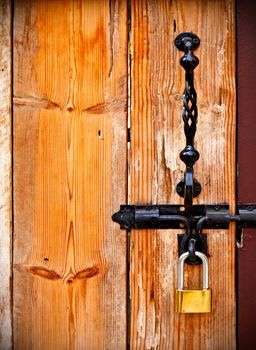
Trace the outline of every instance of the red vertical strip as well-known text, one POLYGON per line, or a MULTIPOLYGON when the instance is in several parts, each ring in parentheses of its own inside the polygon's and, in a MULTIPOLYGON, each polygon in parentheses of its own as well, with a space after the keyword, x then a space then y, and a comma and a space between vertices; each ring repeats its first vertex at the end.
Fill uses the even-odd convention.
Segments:
MULTIPOLYGON (((250 0, 237 0, 238 14, 237 21, 238 73, 238 177, 238 202, 243 203, 256 202, 256 103, 256 3, 250 0)), ((256 230, 245 229, 244 233, 243 248, 239 249, 238 258, 238 343, 239 349, 256 349, 256 331, 255 325, 256 303, 256 230)))

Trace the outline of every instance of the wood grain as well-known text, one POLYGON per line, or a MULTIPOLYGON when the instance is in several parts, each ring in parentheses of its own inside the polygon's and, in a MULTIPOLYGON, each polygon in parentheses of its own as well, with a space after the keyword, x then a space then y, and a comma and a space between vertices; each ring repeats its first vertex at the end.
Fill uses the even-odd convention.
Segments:
POLYGON ((11 304, 12 300, 11 293, 11 259, 12 244, 11 240, 12 234, 12 206, 11 201, 12 197, 11 180, 11 94, 11 69, 12 65, 11 52, 11 2, 2 0, 0 2, 0 278, 1 282, 0 301, 0 349, 10 350, 12 345, 11 312, 11 304))
MULTIPOLYGON (((199 121, 195 144, 200 153, 200 158, 195 167, 195 173, 203 188, 202 193, 194 203, 223 203, 228 202, 233 210, 235 205, 235 125, 236 121, 235 62, 235 13, 233 0, 220 0, 214 1, 196 0, 188 1, 182 0, 166 1, 133 0, 131 10, 132 15, 131 54, 132 61, 131 76, 131 135, 129 197, 131 203, 184 203, 174 190, 182 176, 185 167, 179 158, 179 152, 185 147, 185 139, 181 117, 182 97, 184 86, 184 72, 179 63, 181 54, 175 47, 173 42, 177 34, 187 31, 194 31, 201 39, 200 48, 195 52, 201 62, 195 72, 195 87, 198 93, 199 121)), ((131 260, 131 349, 236 349, 235 268, 235 231, 233 225, 229 231, 208 231, 210 280, 213 297, 212 302, 213 312, 208 315, 193 314, 187 315, 174 313, 174 292, 177 287, 177 231, 166 230, 156 231, 132 231, 130 256, 131 260)), ((200 287, 200 267, 196 267, 186 267, 185 284, 191 287, 200 287)))
POLYGON ((16 0, 14 10, 14 219, 15 223, 14 252, 14 349, 126 349, 126 232, 120 230, 111 220, 111 215, 126 199, 127 88, 127 15, 126 2, 122 0, 110 1, 54 1, 35 0, 30 2, 16 0))

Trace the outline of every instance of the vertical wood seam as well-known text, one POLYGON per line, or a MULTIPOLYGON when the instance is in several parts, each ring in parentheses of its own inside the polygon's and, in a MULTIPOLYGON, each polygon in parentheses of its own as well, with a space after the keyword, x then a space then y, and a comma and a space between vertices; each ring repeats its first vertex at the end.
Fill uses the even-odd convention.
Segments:
POLYGON ((0 214, 0 272, 1 282, 0 305, 0 349, 11 349, 12 345, 12 254, 12 163, 12 142, 11 138, 12 132, 12 105, 11 101, 12 87, 12 52, 11 48, 12 38, 12 23, 11 12, 12 10, 11 1, 0 0, 0 30, 1 58, 0 63, 1 67, 0 76, 0 112, 1 116, 0 125, 0 214))

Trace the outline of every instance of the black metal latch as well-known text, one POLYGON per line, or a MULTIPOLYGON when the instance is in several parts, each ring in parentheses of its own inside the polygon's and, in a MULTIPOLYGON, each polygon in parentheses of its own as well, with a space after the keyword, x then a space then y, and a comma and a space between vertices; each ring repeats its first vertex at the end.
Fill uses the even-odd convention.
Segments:
POLYGON ((180 159, 185 163, 186 167, 184 177, 178 184, 176 188, 178 194, 184 198, 184 206, 180 205, 121 205, 119 211, 112 215, 112 219, 120 224, 121 229, 184 229, 186 233, 178 236, 179 250, 180 255, 185 252, 189 252, 189 257, 186 262, 192 264, 200 263, 200 261, 195 255, 195 250, 207 254, 207 236, 202 233, 202 229, 228 229, 230 221, 234 221, 238 223, 238 229, 245 227, 256 227, 256 204, 244 204, 238 206, 236 215, 231 215, 228 204, 206 205, 193 205, 193 198, 199 195, 201 191, 201 185, 194 177, 193 166, 200 156, 199 152, 195 149, 194 144, 198 114, 197 105, 197 95, 194 86, 194 70, 199 63, 198 58, 194 55, 193 51, 199 47, 200 43, 198 36, 193 33, 186 33, 178 34, 175 40, 176 47, 185 53, 180 60, 181 65, 185 70, 185 89, 183 95, 183 100, 182 117, 184 124, 184 130, 186 138, 186 145, 180 154, 180 159))
POLYGON ((231 221, 237 222, 239 227, 256 227, 256 204, 240 204, 238 207, 238 214, 232 216, 229 211, 229 205, 226 204, 222 205, 194 205, 188 209, 181 205, 121 205, 120 210, 112 215, 112 220, 120 224, 121 229, 178 229, 185 228, 188 233, 195 231, 200 233, 203 228, 214 229, 228 229, 231 221))
MULTIPOLYGON (((256 204, 239 204, 236 215, 231 215, 227 204, 221 205, 194 205, 187 208, 181 205, 121 205, 119 211, 113 214, 112 220, 120 224, 121 229, 185 229, 186 233, 178 235, 179 255, 189 250, 191 240, 194 240, 194 249, 207 255, 207 236, 202 233, 202 229, 229 229, 229 222, 236 222, 239 233, 243 227, 256 227, 256 204)), ((191 259, 185 262, 193 264, 200 263, 199 259, 191 259)))
MULTIPOLYGON (((217 205, 219 206, 211 205, 207 206, 203 205, 193 205, 192 207, 186 208, 181 205, 121 205, 120 210, 112 216, 113 221, 118 222, 122 229, 174 229, 185 228, 188 233, 200 229, 204 226, 204 228, 220 228, 227 229, 232 217, 229 213, 229 205, 217 205)), ((255 220, 256 218, 256 210, 255 212, 255 220)))

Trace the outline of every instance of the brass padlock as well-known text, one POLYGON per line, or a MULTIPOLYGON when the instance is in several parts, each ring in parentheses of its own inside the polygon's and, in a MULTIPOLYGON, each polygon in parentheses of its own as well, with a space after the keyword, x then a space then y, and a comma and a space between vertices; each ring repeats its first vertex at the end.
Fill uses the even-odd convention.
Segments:
POLYGON ((203 285, 203 289, 197 289, 193 290, 189 289, 184 289, 184 262, 189 255, 189 252, 185 252, 179 257, 178 266, 178 289, 176 290, 175 301, 175 311, 181 313, 207 313, 211 312, 211 291, 208 287, 208 260, 205 254, 195 251, 195 255, 199 257, 202 261, 203 269, 203 278, 202 283, 203 285))

